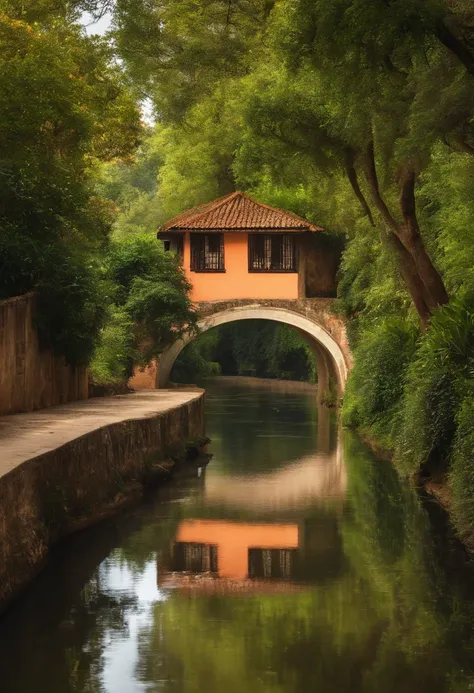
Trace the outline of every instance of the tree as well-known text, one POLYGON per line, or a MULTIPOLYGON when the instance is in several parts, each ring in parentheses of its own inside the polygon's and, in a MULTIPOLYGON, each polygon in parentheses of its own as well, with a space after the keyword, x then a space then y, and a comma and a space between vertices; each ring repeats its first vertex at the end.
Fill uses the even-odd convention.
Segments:
POLYGON ((201 100, 203 96, 211 96, 223 76, 227 78, 245 74, 253 61, 248 51, 258 48, 258 37, 274 4, 274 0, 211 0, 205 3, 192 0, 165 0, 160 2, 144 0, 116 0, 113 13, 114 35, 118 49, 132 77, 153 100, 160 119, 185 121, 188 109, 201 100))
POLYGON ((189 297, 191 286, 185 277, 178 258, 174 254, 165 252, 161 244, 157 242, 155 235, 142 233, 115 239, 111 244, 106 261, 107 270, 106 275, 109 282, 111 300, 108 320, 102 332, 100 342, 92 363, 92 373, 96 381, 103 383, 123 381, 132 375, 135 365, 145 366, 160 355, 164 348, 187 333, 196 329, 197 315, 189 297))
POLYGON ((41 314, 39 321, 43 339, 54 346, 72 362, 87 361, 101 320, 100 267, 96 252, 106 244, 113 216, 110 204, 94 195, 93 180, 96 161, 131 155, 142 132, 134 95, 125 87, 120 71, 112 65, 110 48, 103 41, 87 39, 78 27, 60 19, 48 27, 15 19, 3 13, 0 17, 0 297, 4 298, 33 290, 39 290, 41 314))
POLYGON ((116 41, 130 71, 153 96, 160 118, 183 127, 182 134, 196 127, 194 110, 228 85, 220 113, 225 120, 227 112, 242 112, 234 98, 238 92, 247 120, 239 132, 237 146, 228 143, 226 160, 242 180, 249 180, 248 158, 242 166, 242 153, 256 136, 265 141, 266 165, 282 169, 282 158, 302 154, 326 178, 343 171, 370 223, 377 226, 386 247, 397 257, 399 269, 419 315, 425 325, 434 309, 449 300, 444 283, 424 243, 416 199, 420 174, 429 162, 433 145, 440 140, 465 151, 472 149, 474 101, 471 85, 472 10, 467 2, 383 0, 362 0, 253 2, 144 3, 140 0, 123 0, 115 5, 116 41), (285 145, 270 153, 271 141, 285 145))

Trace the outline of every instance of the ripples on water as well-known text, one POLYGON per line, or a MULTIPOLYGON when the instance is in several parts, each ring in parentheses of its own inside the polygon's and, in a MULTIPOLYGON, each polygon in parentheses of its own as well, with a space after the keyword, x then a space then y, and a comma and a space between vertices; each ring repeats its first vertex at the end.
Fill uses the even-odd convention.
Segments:
POLYGON ((471 591, 472 573, 456 543, 433 529, 427 512, 411 489, 400 484, 391 464, 376 460, 355 437, 338 433, 335 417, 313 406, 313 392, 281 393, 254 389, 220 387, 207 395, 207 430, 215 457, 205 472, 191 474, 158 491, 139 507, 69 540, 19 603, 0 621, 0 692, 7 693, 244 693, 465 692, 474 690, 474 611, 471 591))

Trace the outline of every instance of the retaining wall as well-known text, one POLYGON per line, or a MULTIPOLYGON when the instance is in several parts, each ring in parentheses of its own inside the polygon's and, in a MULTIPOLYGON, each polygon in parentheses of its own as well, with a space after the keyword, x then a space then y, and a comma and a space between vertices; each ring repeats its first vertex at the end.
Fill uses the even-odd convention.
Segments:
POLYGON ((41 350, 34 324, 34 316, 37 297, 32 293, 0 302, 0 415, 31 411, 88 398, 88 377, 86 369, 70 367, 63 358, 56 355, 50 350, 41 350))
POLYGON ((22 463, 0 478, 0 613, 31 580, 42 566, 50 548, 58 539, 102 518, 108 507, 112 511, 131 493, 139 494, 149 479, 156 463, 166 457, 168 446, 204 434, 203 394, 196 394, 187 403, 159 414, 134 420, 127 420, 105 426, 73 440, 58 448, 22 463))

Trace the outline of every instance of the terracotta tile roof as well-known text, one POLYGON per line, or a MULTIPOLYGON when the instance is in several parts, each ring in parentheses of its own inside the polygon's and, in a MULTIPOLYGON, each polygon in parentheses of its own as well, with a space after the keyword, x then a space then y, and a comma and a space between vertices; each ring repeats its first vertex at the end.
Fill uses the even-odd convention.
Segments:
POLYGON ((186 211, 167 222, 159 231, 167 231, 189 230, 198 231, 223 230, 245 231, 250 230, 281 230, 297 232, 308 231, 324 231, 321 227, 310 223, 290 212, 282 211, 256 201, 244 193, 238 191, 229 195, 201 205, 186 211))

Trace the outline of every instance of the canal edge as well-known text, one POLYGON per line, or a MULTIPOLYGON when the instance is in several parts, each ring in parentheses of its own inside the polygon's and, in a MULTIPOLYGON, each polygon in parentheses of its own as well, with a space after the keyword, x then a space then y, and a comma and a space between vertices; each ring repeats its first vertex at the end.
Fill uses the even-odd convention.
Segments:
POLYGON ((147 411, 145 415, 113 421, 74 438, 62 445, 24 461, 0 477, 0 616, 24 591, 46 564, 50 550, 57 542, 72 534, 107 518, 138 500, 147 486, 167 480, 172 474, 175 465, 167 459, 168 451, 178 443, 185 443, 204 435, 204 390, 193 390, 186 401, 155 412, 147 411))

